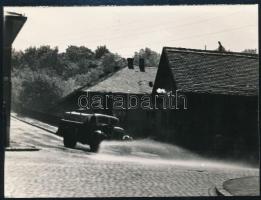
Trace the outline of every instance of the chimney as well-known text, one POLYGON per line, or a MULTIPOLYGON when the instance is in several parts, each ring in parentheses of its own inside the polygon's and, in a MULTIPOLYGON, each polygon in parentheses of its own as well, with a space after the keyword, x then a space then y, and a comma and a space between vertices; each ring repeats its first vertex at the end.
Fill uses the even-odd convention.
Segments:
POLYGON ((127 58, 128 66, 129 69, 134 69, 134 67, 133 63, 134 59, 132 58, 127 58))
POLYGON ((140 58, 139 61, 139 67, 141 72, 145 72, 145 63, 144 58, 140 58))

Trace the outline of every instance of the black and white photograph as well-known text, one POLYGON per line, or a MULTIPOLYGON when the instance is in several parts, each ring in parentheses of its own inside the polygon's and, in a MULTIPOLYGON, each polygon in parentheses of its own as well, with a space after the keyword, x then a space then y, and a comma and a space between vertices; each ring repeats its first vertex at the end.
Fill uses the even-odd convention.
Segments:
POLYGON ((137 197, 260 196, 260 165, 259 105, 259 84, 258 5, 253 4, 235 5, 209 5, 77 6, 3 6, 3 74, 1 78, 2 110, 2 120, 4 139, 4 197, 9 198, 137 197))

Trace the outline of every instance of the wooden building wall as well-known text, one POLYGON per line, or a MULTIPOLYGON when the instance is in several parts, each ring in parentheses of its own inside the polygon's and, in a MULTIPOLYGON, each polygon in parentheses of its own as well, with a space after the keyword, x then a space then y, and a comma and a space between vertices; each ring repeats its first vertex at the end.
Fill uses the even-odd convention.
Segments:
POLYGON ((158 111, 157 113, 159 121, 157 122, 158 138, 164 141, 168 141, 181 146, 200 152, 211 152, 224 155, 229 154, 237 155, 244 154, 257 159, 259 150, 258 113, 258 101, 257 97, 248 97, 201 94, 186 94, 188 103, 188 110, 172 110, 158 111))

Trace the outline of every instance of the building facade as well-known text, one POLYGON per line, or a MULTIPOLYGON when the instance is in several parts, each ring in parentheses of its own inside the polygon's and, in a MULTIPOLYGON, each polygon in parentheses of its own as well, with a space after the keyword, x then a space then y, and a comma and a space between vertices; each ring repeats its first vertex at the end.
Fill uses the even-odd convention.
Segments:
POLYGON ((159 88, 167 93, 177 91, 186 97, 187 109, 180 109, 165 110, 158 112, 158 119, 160 119, 157 129, 161 130, 160 135, 166 140, 191 149, 203 152, 210 152, 219 153, 225 155, 233 154, 237 155, 244 154, 257 158, 259 150, 258 107, 258 86, 259 82, 258 59, 258 55, 239 53, 212 51, 178 48, 164 47, 162 53, 157 73, 153 90, 153 95, 157 95, 157 91, 159 88))

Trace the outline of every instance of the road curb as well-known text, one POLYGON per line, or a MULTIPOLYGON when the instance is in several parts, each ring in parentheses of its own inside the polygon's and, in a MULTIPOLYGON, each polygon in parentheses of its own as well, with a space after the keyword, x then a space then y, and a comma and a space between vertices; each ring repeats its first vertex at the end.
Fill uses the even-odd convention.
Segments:
POLYGON ((208 191, 209 196, 218 196, 216 189, 216 188, 217 187, 213 186, 209 188, 208 191))
POLYGON ((25 120, 23 120, 13 115, 10 116, 20 121, 30 125, 38 128, 48 132, 56 135, 58 136, 60 135, 56 134, 56 132, 51 130, 38 125, 33 124, 25 120))
POLYGON ((223 184, 223 188, 234 196, 259 196, 260 194, 260 180, 259 176, 255 176, 251 175, 253 176, 245 176, 237 178, 230 179, 226 180, 223 184))
POLYGON ((223 184, 225 182, 220 183, 222 184, 216 186, 215 189, 218 196, 234 196, 226 190, 224 189, 223 184))
POLYGON ((7 147, 6 146, 5 151, 38 151, 41 149, 34 147, 7 147))

